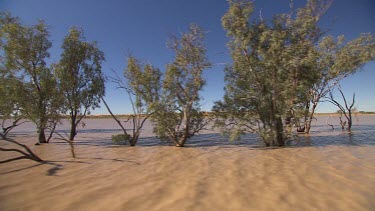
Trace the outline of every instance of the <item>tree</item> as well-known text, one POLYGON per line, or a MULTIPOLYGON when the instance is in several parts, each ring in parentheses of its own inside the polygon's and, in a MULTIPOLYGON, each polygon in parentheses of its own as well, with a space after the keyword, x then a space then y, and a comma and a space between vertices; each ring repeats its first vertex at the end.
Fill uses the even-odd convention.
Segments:
POLYGON ((157 112, 160 105, 161 79, 162 74, 159 69, 155 68, 149 64, 144 65, 134 57, 130 56, 128 59, 128 64, 124 71, 124 76, 126 80, 125 84, 119 77, 112 79, 117 85, 117 87, 123 89, 128 94, 132 107, 133 113, 127 121, 131 120, 133 124, 131 131, 132 131, 132 135, 128 134, 124 126, 118 118, 113 114, 105 100, 103 99, 105 105, 112 116, 122 129, 124 134, 121 136, 128 142, 130 146, 135 146, 138 141, 142 127, 147 120, 156 112, 157 112))
POLYGON ((316 47, 319 54, 317 61, 317 65, 318 81, 310 88, 309 95, 309 99, 306 104, 306 108, 304 120, 304 132, 309 133, 311 127, 311 123, 314 117, 315 111, 319 103, 322 99, 326 97, 337 84, 343 79, 358 72, 363 65, 370 61, 375 59, 375 38, 370 34, 363 34, 358 38, 349 42, 345 42, 344 36, 339 36, 336 40, 331 36, 327 36, 320 40, 320 41, 316 47))
POLYGON ((334 99, 332 92, 332 91, 329 92, 329 96, 328 101, 339 108, 338 112, 340 115, 340 123, 342 127, 342 129, 344 129, 346 122, 342 121, 342 115, 344 115, 346 117, 348 125, 347 128, 348 131, 351 131, 352 123, 352 113, 355 112, 356 109, 354 108, 355 100, 355 93, 353 93, 352 101, 349 105, 349 103, 346 99, 345 95, 344 95, 340 85, 337 88, 340 93, 344 103, 344 106, 334 99))
POLYGON ((97 46, 96 42, 89 42, 85 41, 83 30, 72 26, 69 33, 64 39, 62 46, 63 52, 60 61, 55 68, 55 73, 58 79, 60 89, 64 96, 64 110, 68 112, 71 126, 69 136, 66 140, 72 145, 77 132, 77 127, 85 116, 90 113, 90 109, 94 109, 99 107, 100 99, 105 95, 105 90, 104 77, 102 73, 102 68, 101 64, 104 60, 104 54, 97 46))
POLYGON ((202 74, 203 70, 212 66, 205 56, 206 50, 204 44, 204 34, 202 29, 194 24, 190 24, 188 33, 183 33, 180 38, 176 37, 172 37, 168 45, 174 53, 175 57, 173 62, 168 64, 163 84, 163 96, 161 106, 157 113, 153 118, 155 125, 154 130, 160 138, 169 140, 179 147, 183 147, 188 138, 196 134, 204 127, 205 123, 203 115, 199 109, 199 92, 205 84, 202 74))
MULTIPOLYGON (((38 139, 39 143, 47 143, 50 138, 46 139, 45 132, 49 125, 50 121, 55 122, 58 116, 59 104, 59 98, 56 88, 56 81, 52 74, 51 69, 47 67, 45 59, 49 57, 48 51, 52 44, 48 39, 49 33, 46 24, 42 21, 35 25, 30 27, 21 25, 16 18, 12 18, 6 15, 2 20, 1 33, 3 37, 1 43, 4 54, 2 61, 2 79, 5 84, 2 85, 3 91, 13 91, 10 109, 14 111, 14 109, 18 110, 27 118, 34 122, 37 126, 39 136, 38 139)), ((12 125, 17 125, 17 121, 12 125)))
POLYGON ((230 38, 229 46, 234 63, 225 69, 227 83, 223 102, 217 102, 214 108, 220 117, 216 124, 232 135, 232 139, 238 138, 243 132, 258 132, 267 146, 274 145, 283 146, 291 130, 291 123, 296 123, 299 131, 309 130, 311 121, 314 113, 310 112, 311 102, 316 102, 311 110, 315 111, 317 102, 314 97, 316 87, 321 87, 323 78, 347 74, 344 72, 353 72, 373 55, 373 39, 369 36, 361 37, 345 46, 338 46, 337 50, 325 52, 326 48, 335 49, 335 44, 329 44, 329 37, 322 38, 323 32, 317 25, 320 18, 328 9, 332 1, 318 0, 309 0, 303 8, 298 9, 296 13, 275 15, 271 21, 260 19, 250 22, 249 19, 253 11, 253 6, 251 2, 246 0, 232 0, 228 11, 222 18, 223 27, 227 30, 227 34, 230 38), (350 60, 348 55, 352 55, 354 59, 350 60), (303 120, 303 126, 299 122, 303 120))
POLYGON ((319 29, 315 24, 317 18, 311 14, 320 14, 322 8, 318 8, 310 3, 298 11, 296 17, 289 14, 276 15, 269 21, 262 19, 250 22, 249 19, 253 11, 252 1, 238 0, 229 2, 229 9, 222 19, 222 23, 230 39, 229 46, 233 63, 225 69, 225 79, 226 83, 224 100, 215 104, 214 109, 219 117, 216 125, 220 127, 234 139, 238 139, 243 132, 258 132, 266 146, 283 146, 289 135, 285 125, 290 125, 291 120, 300 102, 306 98, 305 90, 314 82, 315 74, 313 67, 316 52, 311 43, 319 36, 319 29))

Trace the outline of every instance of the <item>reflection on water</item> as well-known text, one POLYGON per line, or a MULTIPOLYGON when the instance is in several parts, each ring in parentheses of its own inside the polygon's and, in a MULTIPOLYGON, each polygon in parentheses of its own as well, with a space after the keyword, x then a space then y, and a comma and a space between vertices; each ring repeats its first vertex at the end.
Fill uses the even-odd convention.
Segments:
MULTIPOLYGON (((241 141, 229 142, 216 131, 206 131, 190 140, 186 148, 177 148, 155 138, 149 122, 146 126, 138 146, 134 147, 112 145, 110 135, 122 132, 112 119, 87 119, 85 128, 80 128, 76 143, 77 160, 70 158, 69 146, 64 142, 56 140, 49 144, 34 147, 37 138, 33 124, 24 124, 13 133, 16 140, 28 145, 39 155, 50 162, 42 165, 26 160, 21 160, 0 165, 0 210, 182 210, 375 210, 375 116, 360 116, 351 133, 339 129, 339 122, 331 117, 328 122, 334 125, 334 131, 326 123, 327 117, 318 117, 310 135, 299 135, 288 147, 278 148, 265 148, 254 133, 245 135, 241 141)), ((0 160, 7 159, 17 154, 0 152, 0 160)), ((57 129, 62 133, 69 131, 66 124, 57 129)), ((1 148, 12 147, 5 143, 0 143, 1 148)))

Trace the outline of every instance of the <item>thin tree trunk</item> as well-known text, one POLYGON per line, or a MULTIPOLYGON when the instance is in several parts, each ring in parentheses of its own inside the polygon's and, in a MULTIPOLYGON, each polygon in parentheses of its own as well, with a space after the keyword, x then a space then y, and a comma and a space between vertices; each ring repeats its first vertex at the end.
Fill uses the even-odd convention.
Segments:
POLYGON ((184 122, 185 128, 183 130, 183 134, 181 138, 180 137, 176 144, 177 147, 184 147, 184 146, 186 142, 189 137, 190 119, 190 117, 191 105, 187 105, 187 106, 184 110, 184 122))
POLYGON ((305 123, 305 133, 309 133, 311 128, 311 124, 314 117, 315 110, 317 106, 317 104, 315 103, 313 103, 312 109, 308 119, 305 123))
POLYGON ((72 115, 71 118, 71 127, 69 139, 71 141, 73 141, 75 137, 76 133, 76 125, 77 127, 76 122, 76 115, 72 115))
POLYGON ((277 117, 275 121, 276 121, 275 124, 276 134, 276 138, 278 145, 279 146, 283 146, 285 145, 285 141, 283 135, 283 125, 281 117, 277 117))
POLYGON ((347 127, 348 131, 351 131, 352 123, 352 116, 350 108, 348 111, 348 129, 347 127))
POLYGON ((287 113, 285 120, 285 122, 288 132, 291 133, 292 131, 292 112, 290 109, 287 113))
POLYGON ((76 120, 77 116, 74 114, 72 115, 71 116, 71 127, 70 134, 68 142, 69 143, 72 155, 73 158, 77 157, 75 156, 74 143, 74 139, 77 133, 76 131, 77 123, 76 125, 76 120))
POLYGON ((73 140, 69 140, 68 142, 71 150, 72 157, 75 158, 76 158, 74 146, 74 144, 73 140))
POLYGON ((54 122, 50 132, 49 136, 47 140, 47 142, 48 144, 51 139, 55 130, 57 125, 57 121, 55 122, 54 122))

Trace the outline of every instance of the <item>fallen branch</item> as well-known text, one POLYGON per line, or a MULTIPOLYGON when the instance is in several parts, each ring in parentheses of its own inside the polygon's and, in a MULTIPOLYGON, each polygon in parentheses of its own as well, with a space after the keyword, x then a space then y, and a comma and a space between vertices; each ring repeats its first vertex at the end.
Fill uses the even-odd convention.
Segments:
POLYGON ((19 149, 12 149, 4 148, 0 148, 0 151, 12 152, 16 152, 22 154, 23 156, 17 158, 7 160, 5 161, 1 161, 0 163, 9 162, 13 160, 24 159, 29 159, 38 162, 43 162, 43 160, 38 156, 29 148, 25 145, 6 137, 1 134, 1 138, 5 141, 15 144, 21 147, 26 150, 26 152, 19 149))

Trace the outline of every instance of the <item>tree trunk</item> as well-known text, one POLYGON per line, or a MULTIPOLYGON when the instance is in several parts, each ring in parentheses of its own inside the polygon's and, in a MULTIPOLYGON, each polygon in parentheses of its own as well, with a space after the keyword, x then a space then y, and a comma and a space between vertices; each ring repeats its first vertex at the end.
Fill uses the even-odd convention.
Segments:
POLYGON ((71 150, 72 157, 75 158, 76 158, 74 146, 74 144, 73 140, 69 140, 68 142, 71 150))
POLYGON ((76 122, 76 117, 77 116, 73 115, 71 117, 71 127, 69 139, 70 141, 74 141, 74 140, 76 133, 76 125, 77 127, 76 122))
POLYGON ((47 140, 47 142, 48 144, 51 139, 53 135, 56 128, 58 122, 56 120, 53 124, 53 125, 50 132, 49 136, 47 140))
POLYGON ((339 116, 340 122, 340 124, 343 131, 345 128, 346 121, 343 121, 342 118, 342 113, 340 117, 339 116))
POLYGON ((185 144, 189 136, 188 132, 185 131, 187 130, 185 130, 182 136, 175 142, 175 146, 178 147, 184 147, 185 144))
POLYGON ((130 146, 135 146, 136 145, 139 138, 139 132, 137 131, 134 135, 129 142, 130 146))
POLYGON ((347 130, 350 131, 351 131, 352 121, 352 116, 350 108, 348 111, 348 126, 347 130))
POLYGON ((275 121, 276 136, 276 140, 278 144, 278 146, 285 146, 285 141, 283 135, 283 125, 281 117, 277 117, 275 121))
POLYGON ((44 127, 40 127, 38 130, 38 142, 41 143, 48 143, 46 139, 45 133, 45 129, 44 127))
POLYGON ((291 133, 292 131, 292 125, 293 127, 292 120, 292 115, 293 117, 292 112, 293 111, 289 110, 286 115, 285 122, 286 127, 288 131, 288 133, 291 133))
POLYGON ((186 106, 184 110, 184 123, 183 123, 185 127, 183 129, 183 133, 181 137, 179 138, 175 144, 178 147, 184 147, 184 145, 189 137, 190 117, 191 106, 190 104, 186 106))
POLYGON ((311 128, 311 124, 314 117, 315 110, 317 106, 317 105, 318 104, 314 103, 308 119, 305 123, 305 133, 309 133, 311 128))

